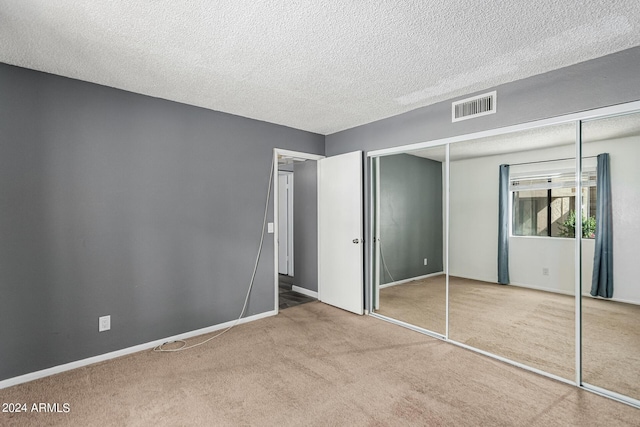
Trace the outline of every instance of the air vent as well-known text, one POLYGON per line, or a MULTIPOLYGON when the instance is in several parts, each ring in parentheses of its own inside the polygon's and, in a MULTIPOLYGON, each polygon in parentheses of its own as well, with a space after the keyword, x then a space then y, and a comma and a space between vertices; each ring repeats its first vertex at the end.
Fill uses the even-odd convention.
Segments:
POLYGON ((465 99, 452 103, 452 122, 455 122, 482 116, 495 113, 497 104, 496 91, 495 91, 470 98, 465 99))

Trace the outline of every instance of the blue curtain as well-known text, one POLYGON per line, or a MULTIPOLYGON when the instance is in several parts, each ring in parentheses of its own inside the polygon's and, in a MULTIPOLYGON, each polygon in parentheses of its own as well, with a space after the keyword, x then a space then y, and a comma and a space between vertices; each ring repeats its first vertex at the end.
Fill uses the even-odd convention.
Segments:
POLYGON ((499 174, 499 214, 498 237, 498 283, 503 284, 509 284, 509 264, 508 260, 509 256, 509 165, 500 165, 499 174))
POLYGON ((592 296, 599 296, 610 299, 613 295, 613 243, 611 189, 610 180, 609 153, 604 153, 597 156, 597 178, 596 189, 597 193, 596 208, 596 218, 595 249, 591 293, 592 296))

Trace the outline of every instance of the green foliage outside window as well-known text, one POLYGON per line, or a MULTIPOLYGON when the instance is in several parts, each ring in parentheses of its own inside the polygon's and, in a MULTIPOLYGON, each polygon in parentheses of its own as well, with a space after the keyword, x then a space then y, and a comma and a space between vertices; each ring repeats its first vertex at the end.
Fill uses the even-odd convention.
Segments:
MULTIPOLYGON (((559 235, 563 237, 568 237, 572 238, 575 237, 576 217, 576 213, 573 210, 569 212, 567 219, 559 226, 559 235)), ((594 216, 587 217, 583 216, 582 225, 582 238, 595 238, 596 220, 594 216)))

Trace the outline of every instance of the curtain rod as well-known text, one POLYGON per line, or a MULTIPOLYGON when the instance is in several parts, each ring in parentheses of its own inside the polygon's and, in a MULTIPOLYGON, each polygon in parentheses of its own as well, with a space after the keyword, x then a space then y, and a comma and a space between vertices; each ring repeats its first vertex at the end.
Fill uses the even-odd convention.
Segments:
MULTIPOLYGON (((530 162, 513 163, 507 164, 510 166, 524 165, 542 163, 546 163, 556 161, 575 160, 575 156, 571 158, 564 158, 560 159, 546 160, 530 162)), ((592 158, 597 158, 597 156, 586 156, 581 158, 585 159, 592 158)))

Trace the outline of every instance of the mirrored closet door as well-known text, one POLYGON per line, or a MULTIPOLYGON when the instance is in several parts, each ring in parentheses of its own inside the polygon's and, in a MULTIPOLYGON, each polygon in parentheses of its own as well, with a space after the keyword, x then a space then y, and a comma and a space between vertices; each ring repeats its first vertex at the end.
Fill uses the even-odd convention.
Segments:
POLYGON ((540 373, 606 395, 640 408, 640 280, 637 273, 640 250, 640 101, 514 127, 510 134, 503 129, 424 143, 370 153, 371 189, 371 312, 377 316, 540 373))
POLYGON ((583 184, 583 194, 589 194, 583 215, 582 234, 582 263, 583 267, 582 288, 582 379, 584 383, 625 395, 640 401, 640 277, 638 270, 640 255, 640 169, 637 164, 640 159, 640 112, 584 122, 582 126, 582 143, 583 167, 589 176, 588 182, 583 184))
POLYGON ((567 227, 575 207, 575 123, 568 123, 457 143, 450 145, 450 216, 449 339, 546 372, 571 381, 575 379, 575 241, 567 227))
POLYGON ((444 191, 445 147, 441 146, 413 152, 376 157, 372 160, 374 213, 373 217, 374 239, 374 267, 373 312, 442 335, 446 334, 446 281, 444 273, 444 191))

